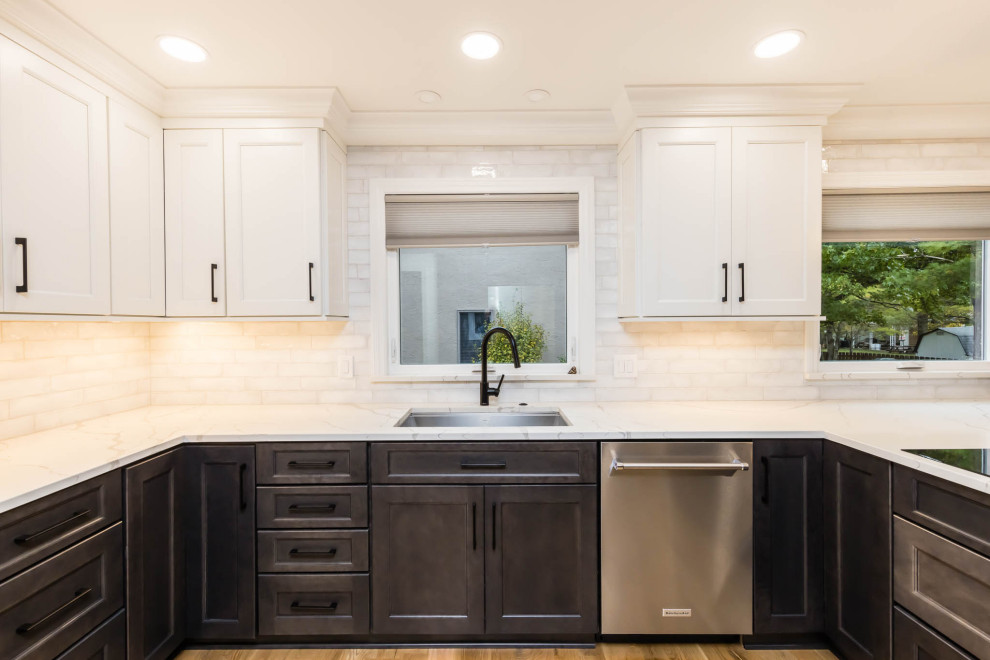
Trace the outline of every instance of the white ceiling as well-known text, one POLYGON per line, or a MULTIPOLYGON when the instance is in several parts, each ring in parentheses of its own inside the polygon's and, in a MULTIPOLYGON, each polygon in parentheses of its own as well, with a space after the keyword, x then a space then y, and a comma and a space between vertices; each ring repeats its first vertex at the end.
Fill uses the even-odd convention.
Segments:
POLYGON ((166 87, 337 87, 354 111, 422 110, 609 109, 625 85, 794 83, 864 83, 851 104, 990 103, 990 0, 492 0, 138 0, 48 0, 53 5, 166 87), (802 29, 809 36, 800 50, 773 61, 753 57, 752 46, 761 37, 786 27, 802 29), (184 36, 202 44, 211 55, 205 64, 183 64, 160 53, 154 40, 163 33, 184 36), (466 59, 458 50, 460 36, 474 30, 494 31, 504 42, 503 52, 493 60, 481 62, 466 59), (431 107, 418 102, 414 92, 424 89, 436 90, 444 99, 431 107), (523 94, 533 88, 545 88, 553 96, 540 104, 530 103, 523 94))

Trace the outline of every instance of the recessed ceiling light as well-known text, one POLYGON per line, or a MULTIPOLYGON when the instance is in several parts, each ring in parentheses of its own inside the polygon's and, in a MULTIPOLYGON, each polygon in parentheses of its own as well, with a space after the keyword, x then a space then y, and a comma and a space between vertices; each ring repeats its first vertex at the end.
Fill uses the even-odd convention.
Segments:
POLYGON ((531 102, 537 103, 545 100, 549 98, 551 94, 547 91, 542 89, 534 89, 526 92, 526 98, 531 102))
POLYGON ((471 58, 481 60, 486 60, 491 58, 498 54, 501 49, 501 42, 498 37, 493 34, 485 32, 477 32, 466 35, 461 42, 461 49, 464 54, 471 58))
POLYGON ((760 58, 773 58, 781 56, 795 49, 803 40, 805 36, 804 33, 798 30, 785 30, 768 36, 760 40, 754 48, 754 54, 760 58))
POLYGON ((420 102, 427 104, 433 104, 439 102, 442 98, 440 94, 431 90, 422 90, 416 93, 416 96, 420 102))
POLYGON ((158 38, 159 47, 167 54, 177 59, 187 62, 196 63, 203 62, 207 57, 207 53, 205 49, 199 45, 187 39, 180 37, 167 35, 158 38))

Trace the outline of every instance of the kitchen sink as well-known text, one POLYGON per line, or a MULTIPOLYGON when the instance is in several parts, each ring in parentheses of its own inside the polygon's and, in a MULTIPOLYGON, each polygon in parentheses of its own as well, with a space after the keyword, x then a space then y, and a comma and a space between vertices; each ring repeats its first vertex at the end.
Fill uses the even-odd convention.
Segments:
POLYGON ((397 422, 396 427, 525 427, 570 426, 570 422, 557 410, 545 410, 523 411, 514 410, 500 411, 440 411, 410 410, 397 422))

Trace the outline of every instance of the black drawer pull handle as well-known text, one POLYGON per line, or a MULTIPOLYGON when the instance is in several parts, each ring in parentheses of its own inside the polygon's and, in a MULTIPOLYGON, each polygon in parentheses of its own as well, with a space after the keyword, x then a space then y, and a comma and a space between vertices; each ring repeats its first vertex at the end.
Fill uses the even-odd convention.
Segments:
POLYGON ((217 303, 218 299, 216 295, 215 280, 215 275, 218 268, 218 264, 213 263, 215 264, 211 264, 211 303, 217 303))
POLYGON ((314 303, 315 299, 313 292, 313 277, 314 263, 309 261, 308 265, 309 281, 309 301, 314 303))
POLYGON ((745 302, 745 263, 738 263, 738 269, 740 270, 741 294, 738 298, 738 302, 745 302))
POLYGON ((762 503, 769 506, 770 490, 770 464, 767 456, 762 456, 761 461, 763 466, 764 476, 763 491, 761 499, 762 503))
POLYGON ((287 466, 291 469, 332 469, 335 465, 335 461, 290 461, 287 466))
POLYGON ((470 470, 491 470, 506 469, 507 465, 506 461, 486 462, 471 462, 467 460, 462 460, 460 465, 461 469, 470 470))
POLYGON ((89 588, 84 588, 76 591, 73 598, 49 613, 44 617, 33 623, 20 625, 15 632, 20 635, 27 635, 44 626, 60 614, 78 603, 87 597, 93 591, 89 588))
POLYGON ((722 302, 724 303, 728 301, 728 263, 722 263, 721 267, 722 267, 724 279, 722 302))
POLYGON ((317 605, 303 604, 295 600, 290 606, 292 610, 304 612, 332 612, 336 610, 338 604, 336 601, 332 602, 328 605, 317 605))
POLYGON ((246 463, 241 463, 239 469, 239 488, 240 508, 242 511, 248 509, 248 503, 245 488, 245 478, 247 467, 246 463))
POLYGON ((334 512, 336 507, 336 503, 331 503, 327 504, 293 504, 289 506, 289 512, 318 512, 323 511, 334 512))
POLYGON ((28 292, 28 265, 27 242, 27 238, 21 237, 14 238, 15 246, 22 246, 22 283, 15 286, 15 293, 24 293, 28 292))
POLYGON ((47 528, 29 535, 22 535, 15 538, 14 543, 18 545, 28 545, 34 543, 40 539, 50 535, 62 528, 91 515, 91 509, 85 509, 74 513, 68 518, 52 525, 47 528))
POLYGON ((338 549, 335 548, 331 548, 325 551, 306 551, 293 548, 289 553, 289 557, 312 558, 334 558, 338 549))

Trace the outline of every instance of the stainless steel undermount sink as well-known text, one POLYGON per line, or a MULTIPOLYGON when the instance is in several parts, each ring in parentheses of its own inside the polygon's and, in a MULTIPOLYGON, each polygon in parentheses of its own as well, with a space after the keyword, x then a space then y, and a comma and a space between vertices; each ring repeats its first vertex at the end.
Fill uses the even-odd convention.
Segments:
POLYGON ((399 420, 395 427, 527 427, 570 426, 570 422, 557 410, 544 410, 522 411, 517 410, 467 411, 433 411, 411 409, 399 420))

